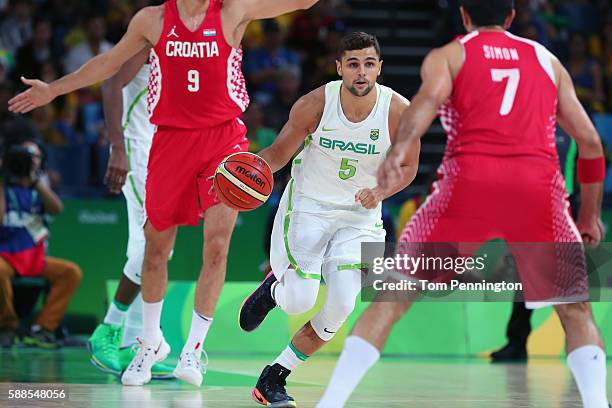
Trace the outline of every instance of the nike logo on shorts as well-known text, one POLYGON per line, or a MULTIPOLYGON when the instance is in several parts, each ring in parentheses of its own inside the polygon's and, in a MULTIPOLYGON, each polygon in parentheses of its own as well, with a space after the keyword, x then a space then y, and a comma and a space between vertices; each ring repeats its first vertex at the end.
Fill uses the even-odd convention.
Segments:
POLYGON ((335 331, 330 331, 326 329, 328 328, 324 328, 324 332, 331 334, 335 334, 337 332, 335 331))

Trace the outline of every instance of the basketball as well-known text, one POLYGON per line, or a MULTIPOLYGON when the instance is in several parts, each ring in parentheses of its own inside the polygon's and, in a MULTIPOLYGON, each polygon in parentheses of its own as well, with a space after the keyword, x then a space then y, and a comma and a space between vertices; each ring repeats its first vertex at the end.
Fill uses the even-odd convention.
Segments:
POLYGON ((262 158, 255 154, 247 152, 239 152, 229 156, 220 163, 215 172, 214 181, 214 187, 218 196, 221 201, 230 207, 240 211, 249 211, 257 208, 266 202, 273 188, 273 175, 270 167, 262 158))

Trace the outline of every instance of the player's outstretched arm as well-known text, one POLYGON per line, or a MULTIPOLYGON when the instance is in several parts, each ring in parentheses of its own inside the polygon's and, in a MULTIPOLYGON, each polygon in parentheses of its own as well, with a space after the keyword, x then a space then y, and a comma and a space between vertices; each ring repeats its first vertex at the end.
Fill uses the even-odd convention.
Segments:
POLYGON ((455 58, 454 54, 461 55, 460 46, 454 42, 442 48, 433 50, 425 57, 421 70, 422 84, 418 92, 402 115, 398 129, 395 135, 394 144, 385 160, 377 172, 378 185, 385 190, 400 184, 404 174, 401 166, 407 162, 406 156, 418 146, 420 146, 420 139, 425 133, 436 116, 438 108, 448 99, 452 92, 452 76, 449 63, 450 58, 455 58))
POLYGON ((136 75, 149 58, 150 47, 146 47, 141 52, 137 54, 125 63, 116 75, 105 81, 102 87, 102 91, 104 114, 107 136, 111 146, 111 153, 108 162, 104 181, 111 193, 119 194, 126 180, 128 169, 128 161, 124 143, 123 126, 122 120, 123 116, 123 99, 122 90, 136 75))
POLYGON ((232 0, 232 2, 237 4, 241 8, 243 15, 243 21, 248 21, 260 19, 274 18, 283 14, 299 10, 308 9, 320 0, 285 0, 281 1, 277 0, 232 0))
POLYGON ((300 147, 308 135, 314 132, 318 126, 323 112, 325 97, 325 90, 323 86, 298 99, 294 104, 290 112, 288 120, 272 145, 258 153, 270 166, 274 173, 286 165, 291 159, 300 147))
POLYGON ((160 20, 160 9, 156 7, 147 7, 136 14, 132 20, 124 37, 110 50, 91 59, 75 72, 65 76, 49 84, 38 80, 22 78, 23 83, 30 86, 30 88, 16 96, 9 101, 9 110, 16 113, 26 113, 38 107, 48 104, 56 97, 107 79, 116 73, 126 61, 149 44, 148 37, 152 36, 153 29, 160 20))
POLYGON ((602 238, 603 230, 600 217, 603 194, 603 181, 605 177, 605 165, 603 148, 600 137, 576 95, 572 80, 568 72, 558 61, 554 60, 555 71, 558 77, 558 109, 557 118, 560 125, 576 142, 579 154, 578 165, 578 181, 580 182, 581 202, 577 224, 585 242, 592 245, 597 245, 602 238))

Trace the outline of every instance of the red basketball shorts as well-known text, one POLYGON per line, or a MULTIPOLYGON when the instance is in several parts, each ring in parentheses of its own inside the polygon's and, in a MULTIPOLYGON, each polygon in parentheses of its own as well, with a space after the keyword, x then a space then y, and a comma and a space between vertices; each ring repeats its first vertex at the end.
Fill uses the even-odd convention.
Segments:
POLYGON ((148 165, 145 189, 145 206, 146 216, 156 230, 161 231, 173 226, 184 225, 197 225, 207 209, 219 203, 215 193, 211 192, 212 182, 209 178, 214 175, 215 170, 221 161, 231 154, 247 150, 246 126, 237 119, 213 128, 196 130, 158 127, 153 139, 148 165))
MULTIPOLYGON (((423 247, 438 254, 449 255, 449 245, 434 246, 428 243, 472 243, 460 245, 463 253, 454 255, 471 256, 484 242, 494 239, 503 239, 514 256, 518 274, 523 284, 523 293, 526 301, 557 303, 551 299, 566 299, 584 296, 588 286, 581 237, 570 213, 564 181, 557 167, 541 165, 541 159, 503 159, 487 157, 446 159, 439 170, 439 180, 434 185, 433 191, 425 202, 408 223, 400 238, 399 253, 415 252, 414 257, 423 247), (420 248, 413 243, 427 243, 420 248)), ((426 273, 418 271, 412 278, 430 280, 426 273)), ((444 276, 436 276, 436 281, 448 281, 454 277, 452 273, 444 276)))

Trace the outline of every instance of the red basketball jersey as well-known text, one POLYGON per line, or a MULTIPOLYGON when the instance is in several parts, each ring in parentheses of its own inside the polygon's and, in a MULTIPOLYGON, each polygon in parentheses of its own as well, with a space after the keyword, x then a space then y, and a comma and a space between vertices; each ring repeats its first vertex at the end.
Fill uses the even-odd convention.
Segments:
POLYGON ((441 108, 439 114, 448 137, 445 159, 468 155, 481 155, 503 157, 540 158, 542 163, 558 166, 555 138, 556 116, 558 98, 552 63, 553 55, 537 42, 515 36, 507 32, 475 31, 459 39, 464 51, 464 64, 455 78, 451 97, 441 108))
POLYGON ((160 39, 151 52, 151 72, 149 82, 148 104, 151 122, 155 125, 187 129, 202 129, 214 127, 238 117, 248 107, 249 99, 241 69, 242 55, 242 48, 236 49, 229 45, 224 37, 221 20, 221 12, 222 0, 211 0, 207 13, 200 27, 192 32, 180 20, 176 0, 168 0, 165 4, 163 32, 160 39))

